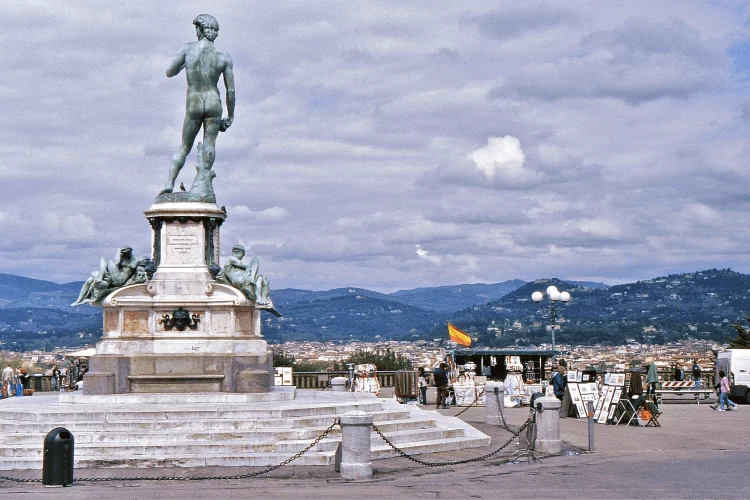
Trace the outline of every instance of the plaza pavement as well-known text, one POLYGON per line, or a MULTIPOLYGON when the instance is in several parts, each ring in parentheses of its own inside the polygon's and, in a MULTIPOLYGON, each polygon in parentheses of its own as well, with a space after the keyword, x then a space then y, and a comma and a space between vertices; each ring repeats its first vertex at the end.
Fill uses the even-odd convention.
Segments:
MULTIPOLYGON (((117 481, 97 483, 77 482, 71 487, 44 488, 40 483, 17 483, 0 480, 0 498, 27 499, 142 499, 245 498, 306 500, 311 499, 466 499, 535 498, 750 498, 750 435, 750 406, 742 406, 735 412, 716 412, 707 404, 662 404, 661 428, 595 425, 595 453, 588 454, 588 428, 585 419, 561 419, 561 433, 565 452, 559 456, 542 457, 542 462, 508 463, 509 454, 519 449, 515 443, 495 457, 479 462, 452 466, 428 467, 416 464, 402 457, 374 461, 374 479, 360 482, 346 482, 330 467, 286 466, 266 476, 237 480, 179 481, 117 481)), ((248 473, 255 469, 218 467, 205 469, 80 469, 75 471, 75 478, 146 476, 222 476, 248 473)), ((503 428, 484 424, 484 408, 471 408, 460 417, 492 437, 492 445, 487 448, 418 456, 424 460, 437 462, 474 458, 495 450, 511 436, 503 428)), ((506 409, 508 424, 519 427, 529 415, 528 408, 506 409)), ((2 471, 0 475, 27 478, 40 477, 40 471, 2 471)), ((454 415, 462 409, 452 408, 439 412, 454 415)))

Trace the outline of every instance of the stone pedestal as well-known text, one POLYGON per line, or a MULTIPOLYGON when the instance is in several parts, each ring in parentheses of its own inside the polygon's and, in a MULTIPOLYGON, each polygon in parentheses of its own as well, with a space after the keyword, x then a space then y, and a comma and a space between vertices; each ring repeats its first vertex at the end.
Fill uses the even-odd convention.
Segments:
POLYGON ((500 382, 487 382, 485 389, 485 393, 486 403, 485 408, 486 412, 485 419, 485 423, 491 425, 502 425, 502 417, 500 411, 500 405, 504 405, 504 383, 500 382))
POLYGON ((340 377, 333 377, 331 380, 331 387, 332 391, 337 392, 346 392, 347 388, 346 386, 348 382, 348 378, 339 376, 340 377))
POLYGON ((90 372, 85 375, 84 390, 85 394, 196 392, 267 392, 273 384, 272 355, 261 335, 261 311, 269 306, 258 306, 236 288, 214 281, 210 269, 219 262, 219 229, 227 215, 214 204, 193 202, 155 203, 145 214, 153 230, 153 259, 158 267, 152 279, 142 284, 126 286, 115 291, 104 299, 104 334, 90 360, 90 372))
POLYGON ((544 454, 559 454, 561 451, 560 428, 560 414, 561 402, 555 397, 548 397, 547 396, 536 399, 537 405, 541 405, 542 411, 537 412, 536 421, 537 431, 535 445, 535 450, 544 454))
POLYGON ((362 411, 351 411, 341 416, 340 423, 342 430, 341 453, 341 461, 337 468, 343 479, 352 480, 372 479, 371 444, 371 432, 372 416, 362 411))

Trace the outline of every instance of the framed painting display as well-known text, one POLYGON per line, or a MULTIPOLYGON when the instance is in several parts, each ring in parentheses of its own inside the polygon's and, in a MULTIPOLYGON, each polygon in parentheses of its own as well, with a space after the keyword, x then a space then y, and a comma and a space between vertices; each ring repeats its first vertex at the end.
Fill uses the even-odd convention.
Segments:
POLYGON ((625 373, 614 373, 610 374, 610 385, 623 387, 625 383, 625 373))
POLYGON ((607 390, 607 386, 602 386, 595 408, 594 420, 597 421, 601 413, 602 408, 607 390))
POLYGON ((581 394, 579 388, 579 384, 573 383, 568 385, 572 402, 576 409, 578 418, 582 418, 586 416, 585 408, 583 402, 581 394))
POLYGON ((609 414, 608 419, 608 423, 613 423, 614 419, 615 412, 619 406, 619 402, 623 389, 624 388, 617 386, 614 392, 613 398, 611 402, 609 414))
POLYGON ((615 387, 610 385, 611 386, 606 386, 607 388, 602 407, 602 409, 599 415, 597 422, 602 424, 606 423, 609 416, 609 408, 615 392, 615 387))
POLYGON ((599 399, 597 390, 596 383, 579 383, 579 388, 581 395, 581 399, 586 410, 588 402, 592 402, 595 408, 596 408, 599 399))

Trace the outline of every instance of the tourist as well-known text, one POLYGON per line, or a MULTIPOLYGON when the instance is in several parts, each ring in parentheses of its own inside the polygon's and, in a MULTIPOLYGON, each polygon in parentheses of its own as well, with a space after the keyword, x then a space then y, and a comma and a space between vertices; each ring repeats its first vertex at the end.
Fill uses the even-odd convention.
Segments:
POLYGON ((698 391, 701 387, 701 379, 702 371, 698 363, 698 359, 696 358, 693 363, 691 371, 692 373, 694 384, 694 389, 698 391))
POLYGON ((685 376, 684 372, 679 364, 676 364, 675 366, 673 378, 676 381, 684 381, 685 376))
POLYGON ((10 385, 14 375, 14 371, 12 367, 8 364, 4 370, 3 368, 2 375, 2 397, 7 399, 10 385))
POLYGON ((52 366, 51 375, 51 376, 53 391, 57 391, 58 389, 58 383, 60 372, 56 364, 52 366))
POLYGON ((70 376, 69 385, 72 390, 77 381, 80 368, 80 361, 76 360, 71 363, 69 371, 70 376))
POLYGON ((630 382, 627 393, 629 398, 637 397, 643 395, 643 387, 642 380, 639 367, 632 367, 630 374, 630 382))
POLYGON ((29 389, 29 385, 28 374, 27 374, 25 369, 23 368, 19 368, 19 372, 18 379, 22 386, 22 390, 25 391, 29 389))
POLYGON ((446 401, 448 394, 448 388, 449 382, 447 369, 448 367, 446 363, 440 363, 439 367, 434 370, 433 377, 437 390, 436 410, 440 408, 444 409, 448 408, 446 401))
POLYGON ((427 403, 426 394, 427 396, 427 388, 428 384, 426 376, 424 367, 418 367, 418 377, 419 399, 419 405, 426 405, 427 403))
POLYGON ((648 356, 645 361, 649 365, 646 377, 646 381, 648 385, 647 392, 647 397, 655 397, 656 386, 659 381, 658 371, 653 358, 648 356))
POLYGON ((719 406, 718 411, 726 411, 726 405, 728 405, 732 411, 737 409, 737 405, 729 399, 730 385, 729 381, 724 371, 723 371, 719 371, 720 383, 720 393, 719 406))
POLYGON ((565 389, 567 384, 566 376, 566 369, 564 365, 560 365, 557 370, 553 375, 551 381, 553 387, 553 391, 556 398, 562 401, 565 393, 565 389))
POLYGON ((60 389, 63 390, 65 389, 63 388, 68 386, 67 380, 68 378, 68 370, 67 366, 63 365, 62 369, 60 371, 60 389))
POLYGON ((85 374, 88 370, 88 364, 86 359, 84 358, 80 358, 77 362, 79 367, 79 371, 77 377, 76 382, 80 382, 82 381, 85 374))

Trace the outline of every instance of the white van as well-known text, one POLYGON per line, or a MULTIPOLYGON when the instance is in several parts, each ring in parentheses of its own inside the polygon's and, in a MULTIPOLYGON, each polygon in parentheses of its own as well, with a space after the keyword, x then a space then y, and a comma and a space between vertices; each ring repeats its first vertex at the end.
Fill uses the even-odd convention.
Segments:
POLYGON ((718 354, 716 364, 716 379, 718 384, 718 372, 721 370, 727 374, 730 380, 730 399, 736 402, 745 402, 750 403, 750 349, 729 349, 718 354))

